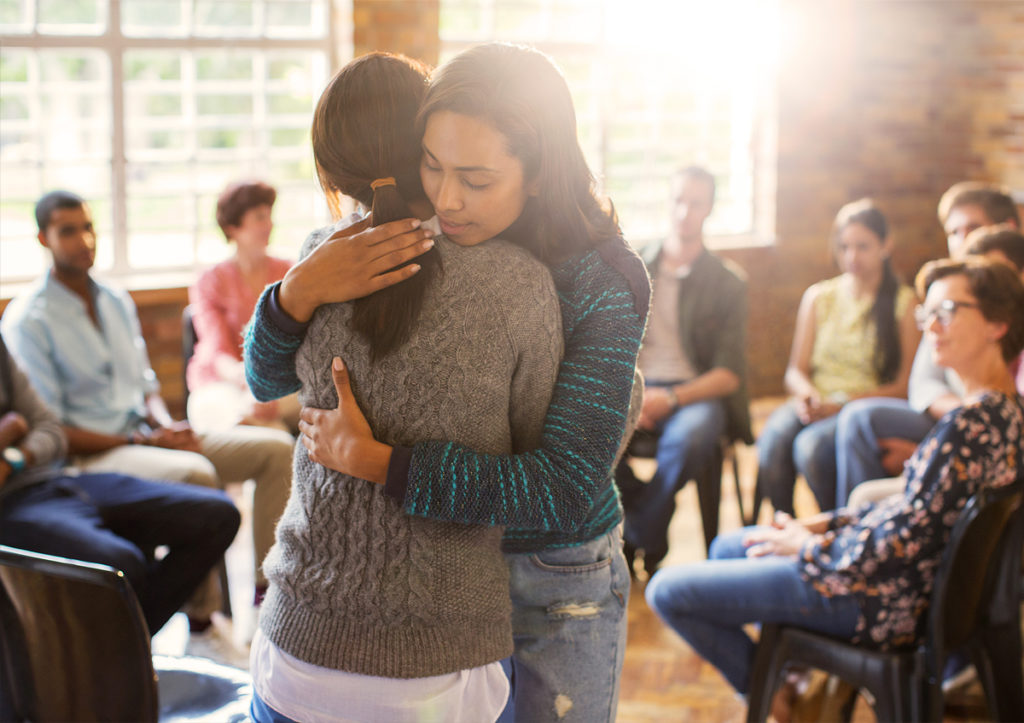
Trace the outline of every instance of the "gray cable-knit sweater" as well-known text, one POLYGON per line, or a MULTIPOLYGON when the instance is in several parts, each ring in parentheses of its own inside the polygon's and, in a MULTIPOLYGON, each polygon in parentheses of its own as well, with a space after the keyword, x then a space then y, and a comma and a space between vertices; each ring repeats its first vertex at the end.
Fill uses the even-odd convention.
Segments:
MULTIPOLYGON (((406 514, 380 485, 343 475, 311 462, 300 442, 296 447, 292 493, 277 529, 277 539, 263 566, 271 587, 261 609, 260 629, 280 649, 309 663, 360 674, 402 678, 438 675, 490 663, 512 654, 507 568, 500 549, 502 528, 442 522, 406 514)), ((317 310, 296 360, 301 403, 324 409, 338 406, 330 368, 334 355, 345 359, 355 396, 379 441, 404 446, 431 439, 450 439, 493 454, 507 454, 535 447, 556 378, 562 347, 559 305, 548 269, 518 247, 495 240, 467 249, 440 237, 436 241, 443 269, 429 286, 415 331, 403 346, 372 365, 366 340, 350 329, 351 303, 328 305, 317 310)), ((304 245, 304 253, 327 237, 333 228, 316 231, 304 245)), ((481 486, 480 495, 498 494, 481 486)))

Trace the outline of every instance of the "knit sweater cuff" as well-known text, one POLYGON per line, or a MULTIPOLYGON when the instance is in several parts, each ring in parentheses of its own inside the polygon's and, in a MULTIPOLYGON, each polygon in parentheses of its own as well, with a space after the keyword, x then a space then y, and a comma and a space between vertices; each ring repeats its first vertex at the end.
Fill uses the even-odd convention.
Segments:
POLYGON ((407 492, 413 449, 408 447, 393 446, 384 487, 384 493, 404 505, 407 492))
POLYGON ((267 316, 273 325, 281 331, 293 336, 304 336, 309 325, 309 322, 298 322, 292 317, 281 307, 279 298, 281 282, 276 282, 272 287, 268 297, 267 312, 267 316))

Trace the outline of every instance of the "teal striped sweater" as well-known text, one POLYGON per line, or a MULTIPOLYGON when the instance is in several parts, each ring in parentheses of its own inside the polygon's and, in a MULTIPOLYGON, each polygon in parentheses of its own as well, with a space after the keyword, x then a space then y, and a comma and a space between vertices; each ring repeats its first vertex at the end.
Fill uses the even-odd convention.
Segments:
MULTIPOLYGON (((566 347, 539 446, 530 452, 512 455, 488 455, 448 441, 426 441, 409 448, 394 447, 384 492, 400 501, 408 514, 468 524, 505 525, 504 550, 515 553, 582 544, 607 532, 622 520, 622 508, 610 472, 625 431, 638 352, 647 317, 651 285, 642 261, 620 238, 551 268, 561 307, 566 347)), ((260 299, 245 338, 245 371, 252 393, 262 402, 297 391, 299 384, 295 371, 295 354, 305 334, 305 326, 289 318, 276 303, 277 285, 268 288, 260 299)))

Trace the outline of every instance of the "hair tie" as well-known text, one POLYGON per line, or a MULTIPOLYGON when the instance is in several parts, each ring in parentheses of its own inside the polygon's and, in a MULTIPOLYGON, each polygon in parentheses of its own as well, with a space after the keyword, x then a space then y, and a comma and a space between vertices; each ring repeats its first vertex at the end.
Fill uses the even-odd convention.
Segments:
POLYGON ((372 181, 370 185, 371 189, 375 191, 379 188, 385 186, 395 186, 396 184, 394 177, 383 177, 372 181))

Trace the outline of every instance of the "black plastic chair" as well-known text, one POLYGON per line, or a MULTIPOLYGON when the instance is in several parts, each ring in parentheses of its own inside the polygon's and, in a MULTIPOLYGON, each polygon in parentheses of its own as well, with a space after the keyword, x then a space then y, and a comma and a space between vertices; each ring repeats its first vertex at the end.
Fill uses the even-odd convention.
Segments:
POLYGON ((193 319, 193 311, 192 306, 188 305, 183 308, 182 315, 182 349, 183 365, 182 369, 183 377, 183 403, 187 406, 189 395, 189 391, 187 379, 187 370, 189 362, 194 354, 195 348, 198 338, 193 319))
MULTIPOLYGON (((765 624, 755 657, 747 721, 763 721, 767 717, 775 690, 789 665, 813 667, 840 677, 857 689, 867 689, 874 699, 878 721, 914 721, 941 720, 943 711, 942 671, 949 654, 967 648, 978 671, 994 720, 1024 721, 1024 677, 1022 671, 1020 624, 1020 563, 1024 531, 1023 482, 1005 487, 982 490, 969 500, 955 525, 938 570, 927 613, 926 638, 916 649, 888 652, 870 650, 794 627, 765 624)), ((843 710, 852 714, 852 699, 843 710)))
POLYGON ((110 567, 0 546, 0 718, 7 720, 59 721, 246 721, 252 684, 246 672, 203 659, 151 657, 149 636, 144 617, 128 581, 122 573, 110 567))
MULTIPOLYGON (((721 500, 721 484, 723 468, 726 460, 731 458, 737 500, 742 521, 744 525, 754 524, 745 513, 739 472, 738 457, 732 440, 725 436, 720 438, 710 462, 702 472, 695 476, 703 532, 707 550, 718 533, 719 523, 719 511, 721 500)), ((646 458, 655 458, 657 451, 658 436, 650 433, 637 433, 631 441, 626 453, 629 457, 646 458)), ((688 480, 677 480, 675 489, 680 489, 688 480)))

